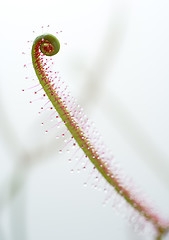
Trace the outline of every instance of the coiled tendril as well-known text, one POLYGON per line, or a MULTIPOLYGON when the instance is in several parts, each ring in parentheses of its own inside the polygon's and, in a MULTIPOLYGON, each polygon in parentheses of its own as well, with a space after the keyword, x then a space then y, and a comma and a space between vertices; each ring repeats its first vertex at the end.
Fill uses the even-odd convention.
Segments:
POLYGON ((39 36, 34 40, 32 48, 32 58, 33 66, 35 70, 37 76, 46 94, 68 129, 72 136, 76 141, 79 146, 94 165, 94 168, 96 168, 108 183, 114 188, 116 192, 120 195, 137 211, 147 220, 151 222, 154 226, 158 233, 158 239, 161 239, 161 237, 168 227, 165 222, 160 218, 156 212, 155 213, 147 206, 145 202, 141 200, 130 190, 126 186, 116 174, 114 174, 110 161, 109 156, 106 158, 105 152, 101 152, 93 142, 89 139, 88 135, 86 135, 84 126, 85 124, 81 124, 77 121, 82 117, 77 118, 75 115, 75 111, 71 112, 66 103, 65 98, 63 100, 63 95, 59 93, 57 88, 49 77, 45 70, 45 64, 43 58, 43 54, 47 56, 52 56, 58 53, 60 49, 60 44, 57 38, 50 34, 46 34, 39 36))

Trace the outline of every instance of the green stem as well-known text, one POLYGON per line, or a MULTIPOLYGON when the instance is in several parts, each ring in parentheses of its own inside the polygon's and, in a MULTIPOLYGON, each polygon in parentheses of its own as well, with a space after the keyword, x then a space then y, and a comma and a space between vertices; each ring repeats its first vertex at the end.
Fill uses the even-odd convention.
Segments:
MULTIPOLYGON (((94 168, 96 168, 110 185, 113 186, 117 193, 121 195, 126 201, 130 205, 149 221, 152 223, 159 233, 164 232, 165 226, 157 214, 152 212, 146 205, 145 202, 140 201, 133 193, 134 192, 129 191, 116 175, 112 171, 109 161, 105 160, 99 153, 98 149, 91 143, 89 138, 86 135, 84 131, 79 125, 79 123, 75 119, 70 112, 61 96, 57 93, 57 89, 54 88, 52 83, 49 79, 45 71, 42 53, 48 56, 52 56, 58 52, 60 48, 59 42, 54 36, 49 34, 45 34, 36 38, 33 44, 32 49, 32 60, 35 71, 40 83, 49 99, 58 113, 65 124, 65 125, 76 141, 79 146, 94 165, 94 168)), ((159 240, 162 235, 159 235, 159 240)))
POLYGON ((156 239, 157 240, 162 240, 162 239, 169 231, 169 227, 167 227, 161 231, 159 231, 157 236, 156 239))

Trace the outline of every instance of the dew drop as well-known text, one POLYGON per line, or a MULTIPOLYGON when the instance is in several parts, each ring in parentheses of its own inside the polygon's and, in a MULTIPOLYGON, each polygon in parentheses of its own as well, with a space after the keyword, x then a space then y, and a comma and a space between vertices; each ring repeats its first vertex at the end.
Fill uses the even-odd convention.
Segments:
POLYGON ((75 172, 73 171, 75 170, 71 169, 71 173, 75 172))
POLYGON ((95 181, 98 181, 98 176, 96 176, 95 179, 95 181))
POLYGON ((62 152, 62 150, 59 150, 60 155, 62 152))
MULTIPOLYGON (((121 190, 119 192, 121 196, 123 194, 123 190, 121 190)), ((136 204, 137 203, 134 203, 134 207, 136 204)))
POLYGON ((83 185, 85 188, 87 185, 87 183, 85 181, 83 185))

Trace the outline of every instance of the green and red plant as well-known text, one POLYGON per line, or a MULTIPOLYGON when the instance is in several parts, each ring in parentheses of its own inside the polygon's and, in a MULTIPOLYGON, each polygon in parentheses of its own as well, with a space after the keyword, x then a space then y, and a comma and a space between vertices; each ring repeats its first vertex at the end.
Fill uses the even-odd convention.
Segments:
POLYGON ((57 38, 50 34, 46 34, 39 36, 34 40, 32 48, 32 60, 34 69, 41 85, 47 96, 60 117, 67 128, 76 142, 79 148, 83 150, 85 157, 90 159, 94 166, 107 182, 133 209, 139 213, 140 217, 144 218, 145 221, 151 222, 156 232, 156 239, 161 239, 164 234, 168 231, 169 227, 169 222, 163 220, 149 204, 143 199, 135 193, 134 188, 130 186, 130 182, 129 182, 123 177, 121 177, 118 171, 113 165, 113 157, 109 153, 103 142, 100 139, 97 131, 91 127, 90 122, 86 116, 83 112, 82 108, 75 102, 68 91, 66 85, 59 85, 58 82, 54 83, 55 77, 53 77, 53 73, 47 65, 46 60, 46 56, 52 56, 58 53, 60 48, 60 44, 57 38))

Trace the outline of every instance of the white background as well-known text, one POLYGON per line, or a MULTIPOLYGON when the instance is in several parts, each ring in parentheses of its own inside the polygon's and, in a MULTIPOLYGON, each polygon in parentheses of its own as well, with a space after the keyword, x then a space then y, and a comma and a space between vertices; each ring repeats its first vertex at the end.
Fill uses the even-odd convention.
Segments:
POLYGON ((64 141, 55 139, 58 130, 54 129, 47 137, 40 123, 45 120, 45 114, 39 117, 38 112, 42 104, 41 100, 29 105, 30 100, 35 99, 33 90, 22 92, 22 88, 31 87, 35 83, 31 80, 35 77, 30 64, 27 72, 23 65, 31 62, 30 52, 28 40, 33 41, 35 37, 49 29, 52 33, 59 32, 58 37, 61 42, 61 51, 56 57, 57 69, 64 80, 69 86, 74 96, 78 99, 88 116, 94 121, 104 140, 124 169, 153 201, 161 214, 169 218, 169 147, 169 126, 169 93, 169 2, 165 0, 144 0, 132 1, 118 0, 68 1, 64 0, 48 1, 6 1, 0 3, 0 34, 1 38, 0 73, 0 209, 0 240, 56 240, 77 239, 81 240, 104 239, 150 239, 149 235, 141 236, 134 232, 132 226, 125 221, 123 214, 117 214, 112 207, 112 202, 103 207, 102 203, 105 196, 105 192, 94 190, 91 186, 92 180, 86 188, 82 185, 88 177, 88 173, 78 173, 74 163, 68 164, 68 155, 59 155, 58 151, 64 141), (73 167, 74 173, 69 172, 73 167), (30 79, 25 79, 28 74, 30 79))

